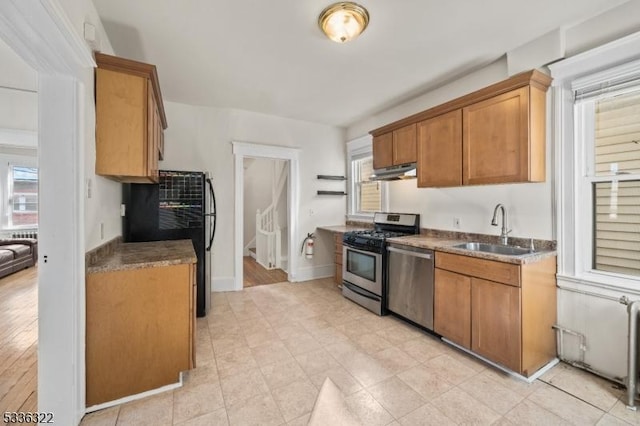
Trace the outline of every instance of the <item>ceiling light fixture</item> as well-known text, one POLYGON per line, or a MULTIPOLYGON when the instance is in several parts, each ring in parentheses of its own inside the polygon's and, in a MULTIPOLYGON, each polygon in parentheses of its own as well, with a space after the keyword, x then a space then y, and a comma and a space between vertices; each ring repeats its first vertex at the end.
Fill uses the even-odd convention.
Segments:
POLYGON ((369 22, 369 13, 364 7, 352 2, 339 2, 331 5, 324 9, 319 16, 318 21, 318 25, 328 38, 335 42, 342 43, 352 40, 365 30, 369 22))

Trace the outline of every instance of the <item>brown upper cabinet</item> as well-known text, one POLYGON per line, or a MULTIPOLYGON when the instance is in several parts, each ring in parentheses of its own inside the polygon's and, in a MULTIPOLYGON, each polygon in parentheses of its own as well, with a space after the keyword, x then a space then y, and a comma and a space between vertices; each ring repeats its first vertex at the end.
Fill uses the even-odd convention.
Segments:
POLYGON ((143 183, 153 183, 158 181, 158 160, 163 159, 164 143, 164 130, 167 126, 159 83, 155 66, 104 54, 96 53, 95 58, 98 66, 96 70, 96 174, 122 182, 143 183))
POLYGON ((373 141, 373 157, 374 169, 409 163, 416 162, 416 124, 414 123, 381 135, 374 136, 373 141))
POLYGON ((418 167, 417 174, 419 187, 439 187, 458 186, 462 185, 462 111, 458 109, 427 120, 422 121, 417 124, 418 140, 417 147, 418 167))
POLYGON ((417 123, 417 171, 419 187, 441 187, 467 185, 525 182, 541 182, 545 180, 545 128, 546 92, 551 82, 550 77, 535 70, 516 75, 516 76, 372 131, 374 138, 374 163, 376 138, 397 132, 417 123))
POLYGON ((463 184, 482 184, 520 182, 541 182, 545 180, 545 92, 530 86, 525 86, 463 108, 463 184))

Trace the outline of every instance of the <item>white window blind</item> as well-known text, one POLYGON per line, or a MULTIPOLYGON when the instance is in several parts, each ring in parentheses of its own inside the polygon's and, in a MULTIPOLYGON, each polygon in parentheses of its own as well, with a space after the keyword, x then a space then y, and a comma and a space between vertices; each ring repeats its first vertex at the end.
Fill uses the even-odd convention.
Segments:
POLYGON ((640 276, 640 182, 639 178, 640 174, 640 80, 635 92, 622 93, 612 97, 604 95, 594 101, 594 171, 591 177, 593 190, 594 229, 593 242, 594 247, 593 268, 598 270, 636 276, 640 276))
POLYGON ((380 181, 369 181, 373 173, 373 157, 368 157, 360 160, 360 180, 359 203, 359 211, 369 213, 380 211, 381 205, 381 198, 380 181))

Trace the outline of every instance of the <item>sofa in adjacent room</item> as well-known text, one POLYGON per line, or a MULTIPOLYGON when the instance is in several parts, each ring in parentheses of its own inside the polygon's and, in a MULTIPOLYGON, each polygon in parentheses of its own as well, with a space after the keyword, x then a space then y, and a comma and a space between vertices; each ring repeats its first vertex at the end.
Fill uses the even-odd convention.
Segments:
POLYGON ((0 240, 0 278, 4 277, 12 273, 35 265, 37 261, 37 240, 29 238, 23 238, 19 239, 4 239, 0 240))

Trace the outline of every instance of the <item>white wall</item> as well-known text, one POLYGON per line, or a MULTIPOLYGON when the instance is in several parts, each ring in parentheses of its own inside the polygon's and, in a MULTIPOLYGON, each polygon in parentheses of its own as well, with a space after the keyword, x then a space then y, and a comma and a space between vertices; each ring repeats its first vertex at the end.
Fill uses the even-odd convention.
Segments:
MULTIPOLYGON (((122 230, 119 208, 121 201, 121 185, 113 181, 95 175, 95 120, 94 75, 93 70, 87 70, 83 79, 85 100, 84 122, 85 186, 91 179, 92 197, 85 199, 85 249, 89 250, 121 234, 122 230), (104 224, 104 238, 100 234, 100 223, 104 224)), ((38 116, 37 107, 38 100, 37 89, 37 74, 4 43, 0 41, 0 61, 2 68, 0 75, 0 128, 37 131, 38 116)), ((95 25, 103 53, 114 54, 93 4, 90 0, 77 1, 67 0, 59 0, 76 31, 82 36, 85 21, 95 25)))
MULTIPOLYGON (((256 209, 263 211, 271 203, 272 187, 275 160, 258 158, 254 159, 249 159, 245 158, 244 187, 244 233, 243 240, 244 247, 255 237, 256 229, 256 209)), ((254 242, 253 247, 256 247, 254 242)))
MULTIPOLYGON (((345 174, 345 143, 343 130, 335 127, 238 110, 192 106, 173 102, 165 102, 169 125, 165 135, 165 159, 159 166, 163 169, 184 169, 207 170, 211 173, 216 191, 218 228, 212 250, 212 262, 213 288, 216 289, 216 281, 227 281, 234 277, 234 220, 244 220, 234 213, 234 165, 231 141, 241 141, 301 148, 300 161, 300 215, 299 219, 300 233, 296 239, 302 243, 302 238, 309 232, 314 232, 317 226, 343 223, 347 205, 344 197, 319 197, 316 192, 322 185, 316 178, 316 174, 345 174)), ((298 276, 312 276, 321 270, 328 271, 333 270, 332 247, 319 241, 317 256, 310 260, 300 257, 298 276)), ((299 256, 294 247, 293 254, 299 256)))
MULTIPOLYGON (((88 251, 122 234, 122 221, 120 215, 120 206, 122 199, 121 184, 101 176, 95 175, 95 108, 94 85, 94 70, 88 70, 83 80, 85 87, 84 95, 85 117, 84 139, 85 173, 84 183, 85 187, 85 247, 88 251), (91 185, 91 198, 87 197, 87 185, 91 185), (99 231, 103 223, 104 235, 99 231)), ((103 54, 114 54, 94 5, 90 0, 59 0, 77 32, 82 36, 84 31, 84 22, 95 25, 97 37, 100 41, 100 49, 103 54)))

